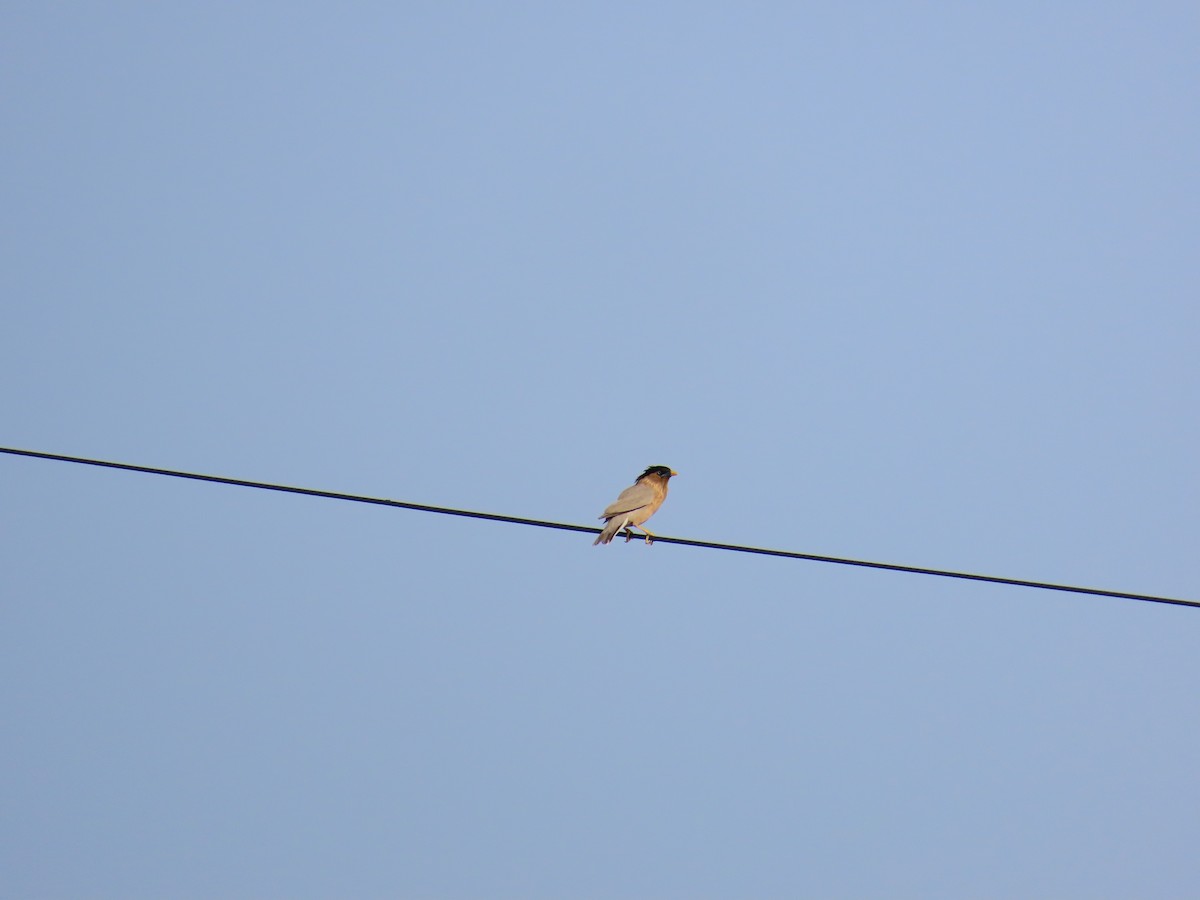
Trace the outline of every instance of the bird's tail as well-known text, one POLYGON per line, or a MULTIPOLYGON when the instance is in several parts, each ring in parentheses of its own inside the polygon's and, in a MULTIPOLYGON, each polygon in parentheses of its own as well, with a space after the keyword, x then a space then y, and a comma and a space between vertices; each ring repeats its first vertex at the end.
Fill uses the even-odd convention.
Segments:
POLYGON ((625 519, 618 517, 613 517, 607 521, 605 526, 594 542, 593 545, 610 543, 613 538, 625 524, 625 519))

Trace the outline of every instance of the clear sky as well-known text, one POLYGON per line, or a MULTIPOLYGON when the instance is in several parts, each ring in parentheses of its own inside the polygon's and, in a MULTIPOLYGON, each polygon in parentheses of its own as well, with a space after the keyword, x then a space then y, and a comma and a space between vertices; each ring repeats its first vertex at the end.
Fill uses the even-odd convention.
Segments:
MULTIPOLYGON (((1 445, 586 524, 649 464, 681 472, 651 528, 671 535, 1200 599, 1200 164, 1200 9, 1195 3, 789 4, 639 3, 16 3, 0 12, 1 445)), ((592 543, 578 535, 0 456, 0 896, 18 898, 301 898, 1194 897, 1200 894, 1200 610, 676 547, 592 543)))

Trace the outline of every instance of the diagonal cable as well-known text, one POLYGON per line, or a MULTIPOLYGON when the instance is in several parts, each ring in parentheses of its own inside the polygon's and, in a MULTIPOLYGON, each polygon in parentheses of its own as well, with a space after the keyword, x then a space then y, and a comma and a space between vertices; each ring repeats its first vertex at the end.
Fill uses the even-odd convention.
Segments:
MULTIPOLYGON (((410 510, 591 534, 600 534, 601 528, 458 509, 359 495, 210 475, 28 450, 0 447, 0 453, 70 463, 160 475, 185 479, 406 509, 410 510)), ((683 538, 655 536, 654 542, 709 549, 811 561, 1022 587, 1200 608, 1200 601, 979 574, 836 557, 683 538)))

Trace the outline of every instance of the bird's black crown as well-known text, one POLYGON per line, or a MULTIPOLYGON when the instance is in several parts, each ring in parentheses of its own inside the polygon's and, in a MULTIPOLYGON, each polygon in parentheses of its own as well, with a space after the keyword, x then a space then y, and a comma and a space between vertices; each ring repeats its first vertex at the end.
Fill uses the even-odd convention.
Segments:
POLYGON ((670 477, 674 474, 669 467, 659 465, 649 467, 639 476, 639 480, 652 474, 657 475, 665 479, 670 477))

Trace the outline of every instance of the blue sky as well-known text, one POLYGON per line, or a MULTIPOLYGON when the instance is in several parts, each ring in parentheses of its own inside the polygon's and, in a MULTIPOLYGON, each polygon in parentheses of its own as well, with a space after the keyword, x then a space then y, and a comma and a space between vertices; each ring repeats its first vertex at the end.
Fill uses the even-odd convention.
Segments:
MULTIPOLYGON (((648 464, 681 472, 651 528, 663 534, 1200 599, 1197 401, 1200 19, 1194 4, 353 4, 7 5, 0 33, 3 438, 3 445, 585 524, 648 464)), ((0 635, 0 894, 16 897, 1194 897, 1200 801, 1200 618, 1194 610, 657 545, 592 546, 589 537, 3 456, 0 635)))

